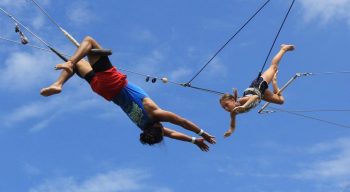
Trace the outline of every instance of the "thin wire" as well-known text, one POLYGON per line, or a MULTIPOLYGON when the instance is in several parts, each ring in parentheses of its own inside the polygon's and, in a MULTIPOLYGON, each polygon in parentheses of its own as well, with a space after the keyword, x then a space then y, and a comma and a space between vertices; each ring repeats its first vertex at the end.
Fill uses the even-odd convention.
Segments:
POLYGON ((41 11, 43 13, 48 17, 51 22, 55 24, 68 39, 77 47, 80 47, 80 43, 71 35, 52 18, 45 9, 40 6, 35 0, 31 0, 41 11))
POLYGON ((272 51, 279 36, 288 17, 295 2, 295 0, 293 0, 286 14, 282 23, 276 36, 275 37, 275 38, 271 47, 268 54, 262 67, 260 72, 259 73, 259 77, 260 77, 263 71, 270 56, 272 51))
POLYGON ((312 110, 287 110, 290 112, 300 113, 304 113, 319 112, 350 112, 350 109, 316 109, 312 110))
POLYGON ((20 22, 13 16, 0 7, 0 10, 9 17, 16 23, 23 27, 25 29, 40 41, 44 44, 53 52, 59 57, 63 60, 66 61, 68 61, 68 59, 62 54, 55 49, 51 46, 49 44, 36 34, 30 30, 30 29, 20 22))
MULTIPOLYGON (((36 49, 38 49, 44 51, 51 52, 51 50, 37 46, 29 44, 27 44, 25 45, 36 49)), ((0 39, 6 41, 17 44, 22 45, 24 45, 20 42, 19 42, 9 39, 5 38, 0 36, 0 39)))
POLYGON ((37 35, 24 25, 20 22, 13 16, 6 11, 2 8, 0 6, 0 10, 14 21, 20 25, 35 37, 48 47, 52 47, 51 46, 37 35))
MULTIPOLYGON (((217 91, 204 88, 197 87, 193 86, 185 86, 187 85, 183 83, 173 82, 175 81, 165 80, 169 83, 170 83, 184 87, 188 87, 194 89, 201 90, 199 91, 204 91, 209 93, 213 93, 219 95, 225 94, 224 93, 217 91)), ((139 76, 154 78, 163 82, 164 78, 160 78, 155 76, 149 75, 142 73, 137 72, 121 68, 118 67, 118 70, 129 73, 135 74, 139 76)), ((28 44, 27 45, 27 46, 44 51, 51 52, 53 51, 50 49, 40 47, 28 44)), ((0 39, 3 40, 13 43, 21 45, 24 45, 20 43, 13 40, 8 39, 0 36, 0 39)), ((61 53, 63 55, 67 57, 71 57, 69 55, 61 53)))
POLYGON ((350 72, 350 71, 340 71, 336 72, 327 72, 313 73, 309 73, 309 75, 326 75, 341 74, 349 74, 350 72))
POLYGON ((333 125, 339 127, 346 128, 350 128, 350 126, 348 125, 341 124, 334 122, 326 120, 324 120, 322 119, 309 116, 308 116, 294 112, 285 110, 272 107, 270 107, 271 109, 282 112, 290 114, 297 116, 303 117, 309 119, 310 119, 321 122, 333 125))
POLYGON ((269 0, 268 0, 252 15, 254 16, 251 16, 237 32, 220 48, 207 62, 194 76, 188 83, 189 84, 205 69, 218 54, 234 39, 246 26, 266 5, 271 1, 269 0))
POLYGON ((35 0, 30 0, 49 18, 50 19, 52 23, 54 23, 58 28, 62 28, 61 27, 47 12, 47 11, 44 10, 35 0))

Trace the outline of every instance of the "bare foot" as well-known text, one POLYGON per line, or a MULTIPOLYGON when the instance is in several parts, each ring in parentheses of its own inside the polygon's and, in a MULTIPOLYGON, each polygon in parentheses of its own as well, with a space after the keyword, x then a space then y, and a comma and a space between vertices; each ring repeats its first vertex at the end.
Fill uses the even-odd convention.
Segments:
POLYGON ((62 90, 62 87, 60 86, 54 85, 52 85, 46 88, 41 89, 40 94, 43 96, 47 97, 55 94, 59 94, 62 90))
POLYGON ((281 47, 282 50, 287 51, 292 51, 296 48, 295 47, 294 45, 286 44, 282 44, 281 47))
POLYGON ((69 74, 73 74, 73 65, 71 61, 67 61, 66 63, 58 64, 55 66, 55 70, 62 70, 62 69, 67 71, 69 74))

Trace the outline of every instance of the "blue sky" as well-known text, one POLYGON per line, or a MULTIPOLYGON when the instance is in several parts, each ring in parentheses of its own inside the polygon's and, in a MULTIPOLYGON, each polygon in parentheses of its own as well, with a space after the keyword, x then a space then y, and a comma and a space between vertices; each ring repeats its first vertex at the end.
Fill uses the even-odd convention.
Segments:
MULTIPOLYGON (((161 107, 186 117, 217 137, 217 144, 211 147, 210 153, 203 153, 192 144, 166 139, 164 143, 154 147, 142 146, 138 140, 139 131, 119 108, 94 94, 83 80, 75 77, 68 82, 60 95, 44 98, 39 95, 40 89, 50 84, 60 74, 52 68, 61 61, 50 53, 1 41, 0 46, 0 90, 1 94, 0 123, 0 192, 131 192, 135 191, 166 192, 184 191, 295 192, 307 191, 322 192, 337 191, 341 192, 350 191, 350 129, 343 128, 282 113, 259 115, 256 111, 237 117, 237 131, 229 138, 224 140, 223 135, 229 125, 229 115, 218 105, 218 96, 172 85, 146 83, 142 77, 128 74, 129 80, 143 87, 161 107)), ((138 1, 132 0, 68 1, 38 0, 61 25, 80 41, 85 35, 91 35, 105 47, 113 49, 114 53, 110 58, 115 66, 143 73, 168 77, 171 81, 186 82, 264 1, 260 0, 178 1, 168 0, 138 1)), ((279 81, 281 86, 297 72, 320 72, 349 70, 350 0, 298 0, 276 44, 291 43, 296 44, 296 51, 287 54, 281 63, 279 81)), ((242 91, 258 73, 289 3, 284 0, 274 0, 221 53, 192 84, 229 93, 235 87, 242 91)), ((301 77, 285 91, 286 103, 281 108, 289 110, 320 109, 349 109, 348 75, 301 77)), ((74 48, 57 29, 29 0, 0 0, 0 5, 13 14, 55 47, 67 53, 72 53, 74 48)), ((314 112, 307 115, 343 124, 350 125, 349 112, 314 112)), ((0 18, 0 36, 15 40, 19 37, 14 32, 14 24, 3 14, 0 18)), ((32 45, 42 45, 27 33, 32 45)), ((177 131, 182 129, 168 124, 177 131)), ((276 45, 273 54, 279 49, 276 45)))

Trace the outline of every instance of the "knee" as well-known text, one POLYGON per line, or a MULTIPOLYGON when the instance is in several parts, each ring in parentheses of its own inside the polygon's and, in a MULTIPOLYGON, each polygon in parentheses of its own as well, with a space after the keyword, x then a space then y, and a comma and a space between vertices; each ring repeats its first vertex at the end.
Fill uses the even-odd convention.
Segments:
POLYGON ((95 41, 91 36, 86 36, 83 41, 86 41, 91 43, 95 41))
POLYGON ((276 73, 278 70, 278 65, 273 63, 270 68, 272 69, 270 70, 272 70, 276 73))

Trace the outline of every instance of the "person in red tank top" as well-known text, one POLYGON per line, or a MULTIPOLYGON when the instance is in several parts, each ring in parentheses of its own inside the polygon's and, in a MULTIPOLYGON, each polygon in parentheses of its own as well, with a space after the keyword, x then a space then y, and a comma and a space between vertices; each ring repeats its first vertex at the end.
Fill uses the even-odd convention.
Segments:
POLYGON ((53 84, 41 90, 41 95, 46 96, 54 95, 60 93, 65 82, 75 73, 86 80, 90 85, 92 90, 104 98, 108 101, 112 101, 121 107, 131 120, 141 128, 140 140, 142 144, 146 144, 151 145, 159 143, 163 140, 163 136, 183 141, 191 142, 197 146, 203 151, 208 151, 209 147, 205 141, 211 144, 216 144, 215 138, 190 121, 174 113, 162 109, 152 100, 148 96, 142 89, 134 85, 129 85, 125 75, 117 70, 111 63, 107 56, 103 56, 89 53, 92 49, 103 49, 92 37, 86 37, 81 44, 74 55, 65 63, 56 65, 56 70, 62 70, 61 74, 53 84), (189 136, 183 133, 164 127, 161 122, 167 122, 171 123, 198 134, 199 138, 189 136), (88 57, 88 61, 82 60, 86 56, 88 57))

